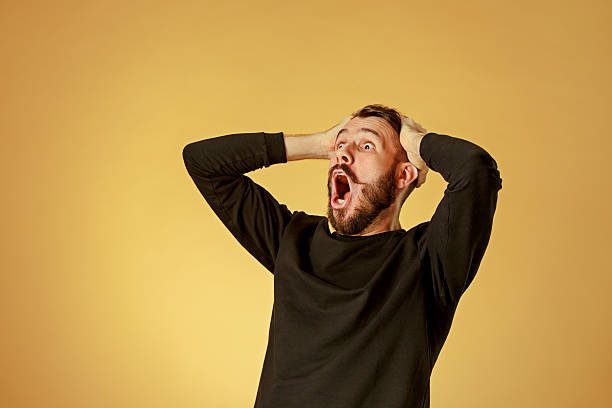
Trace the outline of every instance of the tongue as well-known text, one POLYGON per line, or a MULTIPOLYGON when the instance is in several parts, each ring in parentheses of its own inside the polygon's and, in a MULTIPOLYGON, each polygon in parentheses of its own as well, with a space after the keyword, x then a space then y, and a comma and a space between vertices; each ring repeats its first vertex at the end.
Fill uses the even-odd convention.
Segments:
POLYGON ((349 204, 348 203, 351 197, 351 193, 349 190, 348 193, 347 191, 341 199, 339 196, 338 196, 336 200, 336 204, 340 207, 344 207, 349 204), (339 201, 342 200, 344 201, 339 201))

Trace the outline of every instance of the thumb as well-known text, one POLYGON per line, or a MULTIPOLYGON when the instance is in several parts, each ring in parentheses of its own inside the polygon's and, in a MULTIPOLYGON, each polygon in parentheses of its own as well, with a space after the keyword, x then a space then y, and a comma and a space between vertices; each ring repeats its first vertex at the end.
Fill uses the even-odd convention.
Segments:
POLYGON ((416 187, 418 188, 419 187, 425 183, 428 171, 427 169, 419 169, 418 174, 417 183, 416 187))

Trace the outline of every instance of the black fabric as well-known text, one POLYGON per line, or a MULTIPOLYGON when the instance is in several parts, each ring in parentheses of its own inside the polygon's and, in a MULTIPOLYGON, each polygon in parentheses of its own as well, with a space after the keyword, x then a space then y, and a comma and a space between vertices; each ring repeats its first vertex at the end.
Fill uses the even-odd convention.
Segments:
POLYGON ((420 154, 431 170, 439 172, 449 184, 431 219, 407 230, 401 229, 368 236, 344 236, 330 230, 326 217, 291 210, 279 202, 264 188, 243 174, 263 167, 287 162, 283 132, 230 134, 190 143, 182 149, 186 169, 207 203, 239 243, 273 275, 274 297, 267 348, 254 408, 350 408, 365 407, 388 408, 429 407, 430 374, 447 336, 459 300, 475 276, 489 241, 501 178, 495 160, 482 148, 467 140, 435 133, 425 134, 420 146, 420 154))

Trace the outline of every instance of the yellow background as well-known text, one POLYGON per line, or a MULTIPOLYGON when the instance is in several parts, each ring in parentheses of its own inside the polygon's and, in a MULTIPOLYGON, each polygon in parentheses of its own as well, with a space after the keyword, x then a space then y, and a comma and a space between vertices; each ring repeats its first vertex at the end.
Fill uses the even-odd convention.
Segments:
MULTIPOLYGON (((273 292, 273 276, 239 245, 204 201, 183 166, 182 149, 189 142, 236 132, 310 133, 325 130, 365 104, 382 103, 396 108, 432 131, 467 139, 481 145, 496 159, 503 180, 491 240, 475 280, 461 300, 449 337, 432 372, 431 407, 602 407, 609 396, 611 357, 610 183, 609 178, 610 137, 611 7, 607 1, 383 1, 303 2, 278 1, 240 2, 3 1, 0 5, 0 107, 2 198, 0 405, 6 407, 249 407, 254 401, 266 347, 273 292)), ((325 216, 327 160, 301 160, 248 173, 291 209, 325 216)), ((439 174, 430 171, 427 183, 407 200, 400 218, 405 230, 430 218, 447 185, 439 174)))

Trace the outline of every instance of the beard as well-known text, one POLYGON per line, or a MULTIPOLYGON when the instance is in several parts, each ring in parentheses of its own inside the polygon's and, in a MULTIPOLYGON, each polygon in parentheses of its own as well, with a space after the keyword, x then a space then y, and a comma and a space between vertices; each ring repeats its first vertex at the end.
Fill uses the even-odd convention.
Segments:
MULTIPOLYGON (((331 177, 328 177, 328 206, 327 215, 331 224, 337 232, 343 235, 355 235, 360 233, 373 223, 383 210, 391 206, 395 200, 397 196, 394 183, 395 170, 397 162, 394 162, 390 169, 377 180, 373 183, 367 184, 360 184, 362 187, 358 195, 356 189, 352 193, 351 200, 344 208, 338 209, 334 209, 331 205, 331 177), (356 204, 361 201, 359 206, 356 204)), ((357 184, 354 175, 344 164, 330 168, 330 173, 337 169, 341 168, 356 186, 357 184)))

